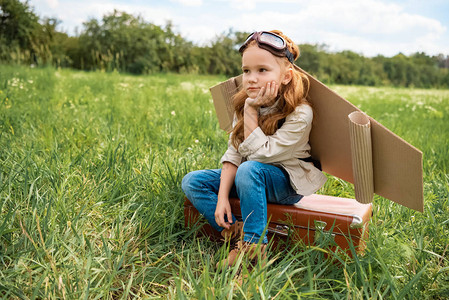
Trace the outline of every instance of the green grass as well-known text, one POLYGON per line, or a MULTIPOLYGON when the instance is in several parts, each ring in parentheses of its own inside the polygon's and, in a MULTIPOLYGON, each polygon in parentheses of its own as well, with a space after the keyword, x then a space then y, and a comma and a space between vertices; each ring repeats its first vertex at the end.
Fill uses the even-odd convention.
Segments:
MULTIPOLYGON (((423 151, 425 213, 418 213, 376 196, 365 255, 351 259, 342 254, 325 256, 323 251, 299 245, 281 253, 271 253, 268 268, 256 268, 240 286, 235 268, 223 272, 215 270, 215 264, 225 253, 225 249, 207 239, 195 236, 195 229, 188 230, 183 227, 183 196, 180 186, 181 178, 190 170, 219 167, 219 160, 226 147, 227 135, 219 129, 208 87, 226 79, 222 77, 176 75, 132 76, 113 73, 87 73, 68 70, 34 69, 1 65, 0 73, 0 296, 4 298, 41 298, 90 299, 118 298, 241 299, 330 299, 447 299, 449 295, 449 103, 449 91, 338 86, 332 88, 404 139, 423 151)), ((320 192, 332 195, 353 197, 353 185, 331 177, 320 192)))

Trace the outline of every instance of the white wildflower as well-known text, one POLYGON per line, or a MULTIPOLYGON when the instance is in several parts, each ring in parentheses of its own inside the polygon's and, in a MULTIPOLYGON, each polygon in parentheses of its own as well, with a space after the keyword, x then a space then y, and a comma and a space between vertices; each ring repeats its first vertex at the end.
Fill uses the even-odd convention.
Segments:
POLYGON ((20 79, 16 78, 12 78, 11 83, 8 79, 8 84, 9 84, 14 87, 18 86, 18 85, 20 81, 20 79))
POLYGON ((186 90, 192 90, 196 87, 190 82, 181 82, 180 87, 181 85, 181 89, 186 90))
POLYGON ((175 111, 171 111, 171 115, 174 116, 176 115, 176 112, 175 111))
POLYGON ((425 108, 431 112, 436 112, 437 110, 433 107, 429 105, 426 105, 425 108))

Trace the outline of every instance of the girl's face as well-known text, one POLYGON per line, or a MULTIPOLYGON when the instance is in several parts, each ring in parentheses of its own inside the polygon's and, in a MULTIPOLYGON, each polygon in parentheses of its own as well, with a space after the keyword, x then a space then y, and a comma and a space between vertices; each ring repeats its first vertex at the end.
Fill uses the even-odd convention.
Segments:
POLYGON ((243 88, 246 92, 249 98, 256 98, 261 88, 265 86, 269 82, 275 82, 279 87, 283 84, 287 84, 291 78, 289 75, 290 72, 286 72, 285 68, 281 67, 282 61, 268 51, 260 48, 256 45, 251 45, 243 52, 242 59, 243 83, 243 88))

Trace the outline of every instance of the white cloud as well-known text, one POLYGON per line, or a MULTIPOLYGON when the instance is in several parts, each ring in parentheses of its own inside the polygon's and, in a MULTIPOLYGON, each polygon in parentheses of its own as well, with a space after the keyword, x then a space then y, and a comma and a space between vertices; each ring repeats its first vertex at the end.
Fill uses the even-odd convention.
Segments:
POLYGON ((59 3, 59 1, 57 0, 33 0, 35 1, 30 1, 31 6, 42 12, 43 11, 47 11, 47 12, 54 9, 58 7, 59 3))
POLYGON ((409 53, 415 51, 421 47, 428 49, 440 39, 441 40, 447 29, 437 20, 414 14, 407 13, 398 5, 369 0, 354 1, 328 0, 299 5, 291 5, 291 13, 280 13, 268 11, 247 12, 233 18, 237 30, 248 31, 266 29, 280 29, 298 43, 324 43, 330 45, 335 50, 351 49, 357 52, 361 52, 365 55, 375 55, 379 53, 387 53, 393 55, 399 52, 409 53))
POLYGON ((200 6, 204 3, 203 2, 202 0, 171 0, 171 2, 177 3, 181 4, 185 6, 200 6))
POLYGON ((307 0, 279 0, 275 1, 271 0, 221 0, 219 1, 225 2, 229 4, 231 8, 241 10, 253 10, 259 6, 268 4, 272 6, 272 9, 278 9, 292 4, 301 5, 309 3, 309 1, 307 0))
POLYGON ((186 38, 190 40, 195 40, 198 44, 203 45, 207 44, 218 34, 220 33, 210 26, 194 25, 187 25, 182 27, 182 35, 186 38))
POLYGON ((169 9, 159 8, 141 5, 116 4, 108 3, 93 3, 84 8, 90 11, 95 12, 97 18, 101 18, 105 14, 113 12, 115 9, 119 11, 123 11, 136 16, 141 16, 147 21, 158 25, 162 25, 171 20, 175 20, 175 16, 169 9))
POLYGON ((332 2, 331 10, 339 12, 336 14, 328 11, 324 18, 329 20, 340 29, 349 30, 356 30, 361 33, 368 34, 373 34, 394 35, 407 33, 413 31, 418 34, 424 31, 429 31, 443 32, 444 30, 440 22, 435 20, 414 14, 410 14, 403 11, 401 7, 395 4, 389 4, 376 1, 366 0, 365 1, 351 2, 347 3, 343 1, 338 1, 332 2), (337 7, 341 7, 340 11, 337 7))
POLYGON ((50 8, 54 8, 58 7, 59 3, 59 1, 57 0, 46 0, 45 2, 47 3, 50 8))
POLYGON ((243 11, 244 10, 254 10, 256 7, 257 1, 255 0, 229 0, 229 3, 231 8, 243 11))
MULTIPOLYGON (((112 3, 108 1, 94 1, 80 0, 76 2, 72 1, 67 1, 51 9, 46 8, 47 3, 43 3, 43 0, 32 1, 38 9, 44 11, 43 16, 55 16, 62 21, 61 30, 67 31, 70 34, 74 34, 75 28, 76 26, 80 30, 83 22, 87 22, 91 17, 100 20, 106 14, 112 13, 114 9, 143 17, 146 21, 151 22, 157 25, 165 25, 168 21, 177 19, 171 10, 165 8, 146 6, 148 5, 133 5, 112 3), (46 11, 52 11, 52 13, 44 12, 46 11)), ((45 0, 46 2, 55 0, 45 0)))

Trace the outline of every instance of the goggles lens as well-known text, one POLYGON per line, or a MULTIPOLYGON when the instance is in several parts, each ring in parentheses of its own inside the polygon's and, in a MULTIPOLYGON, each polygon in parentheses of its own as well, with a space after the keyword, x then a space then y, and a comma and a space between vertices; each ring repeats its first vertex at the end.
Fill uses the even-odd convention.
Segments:
POLYGON ((282 50, 286 48, 286 44, 283 38, 274 34, 266 32, 262 32, 259 36, 259 42, 261 42, 269 45, 273 47, 278 49, 282 49, 282 50))

